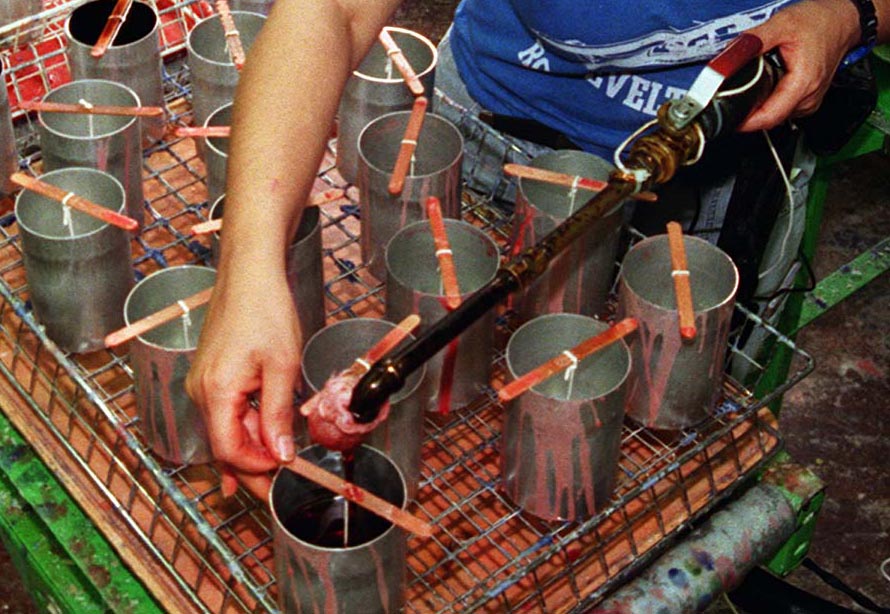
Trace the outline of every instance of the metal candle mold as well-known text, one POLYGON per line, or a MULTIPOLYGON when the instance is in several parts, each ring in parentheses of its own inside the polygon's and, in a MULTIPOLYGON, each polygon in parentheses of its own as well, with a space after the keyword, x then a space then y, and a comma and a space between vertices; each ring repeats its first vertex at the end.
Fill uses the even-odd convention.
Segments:
POLYGON ((267 16, 275 0, 229 0, 230 10, 235 11, 249 12, 261 14, 267 16))
MULTIPOLYGON (((371 433, 365 443, 387 454, 399 468, 404 477, 408 498, 414 498, 420 477, 424 409, 428 396, 424 367, 411 376, 403 389, 392 397, 390 413, 386 421, 371 433)), ((305 345, 301 362, 306 395, 310 396, 318 392, 332 374, 338 373, 351 366, 357 357, 361 357, 382 338, 397 326, 385 320, 366 318, 350 318, 330 325, 317 332, 305 345)))
MULTIPOLYGON (((346 505, 346 500, 283 467, 276 474, 272 484, 269 502, 273 518, 273 544, 279 608, 284 612, 361 612, 365 614, 399 613, 404 603, 407 546, 405 531, 388 521, 356 505, 346 505)), ((300 451, 299 456, 343 478, 351 479, 356 485, 402 509, 407 503, 405 482, 397 465, 380 451, 368 446, 355 448, 352 476, 347 476, 347 465, 339 454, 316 445, 300 451)))
MULTIPOLYGON (((308 206, 304 208, 301 220, 287 254, 286 269, 287 279, 304 340, 309 338, 324 326, 325 320, 323 254, 322 249, 322 223, 320 211, 317 206, 308 206)), ((221 230, 210 235, 212 265, 217 266, 219 260, 220 239, 221 230)), ((209 214, 211 220, 223 218, 225 197, 223 193, 212 205, 209 214)))
MULTIPOLYGON (((614 211, 592 225, 582 240, 574 243, 553 259, 546 271, 515 298, 514 307, 523 320, 547 313, 564 312, 595 316, 602 312, 611 286, 623 217, 619 206, 614 211)), ((590 193, 579 188, 565 187, 522 177, 518 183, 517 197, 513 221, 512 252, 516 253, 536 242, 565 220, 588 200, 590 193)), ((559 150, 540 155, 532 160, 528 166, 594 179, 606 179, 613 168, 611 164, 592 154, 579 151, 559 150)))
MULTIPOLYGON (((631 356, 624 342, 619 341, 582 359, 562 373, 556 374, 522 394, 504 409, 504 422, 501 439, 501 474, 506 493, 518 506, 539 517, 549 520, 583 520, 603 509, 612 496, 617 469, 631 356)), ((509 340, 506 351, 507 366, 512 376, 518 377, 564 351, 609 328, 606 324, 589 317, 575 314, 549 314, 534 318, 516 330, 509 340)))
POLYGON ((638 337, 632 345, 633 367, 628 398, 628 414, 639 423, 655 429, 679 429, 692 426, 705 419, 714 406, 722 390, 724 358, 739 278, 735 265, 725 253, 702 239, 683 236, 692 290, 696 336, 691 343, 684 341, 681 335, 672 276, 672 268, 668 235, 657 235, 636 243, 624 257, 621 267, 619 289, 619 312, 625 317, 635 317, 639 322, 638 337))
MULTIPOLYGON (((131 88, 138 96, 143 105, 163 107, 162 62, 159 47, 159 18, 156 10, 150 3, 134 2, 113 41, 101 58, 91 57, 91 50, 101 34, 103 26, 116 4, 116 0, 93 0, 74 9, 66 21, 67 55, 72 78, 76 80, 89 79, 103 79, 124 84, 131 88)), ((160 140, 165 133, 165 117, 141 118, 143 141, 147 144, 160 140)))
MULTIPOLYGON (((213 111, 232 101, 240 75, 228 54, 223 26, 218 15, 213 15, 197 23, 189 33, 187 41, 188 61, 191 76, 194 125, 202 126, 213 111)), ((240 11, 232 11, 231 15, 238 32, 245 53, 249 55, 249 50, 265 22, 265 18, 262 14, 240 11)), ((197 150, 203 156, 203 143, 197 142, 197 150)))
MULTIPOLYGON (((414 102, 414 96, 383 46, 379 43, 374 45, 346 83, 339 105, 337 135, 336 164, 340 174, 347 183, 356 183, 359 163, 358 139, 363 129, 376 118, 396 111, 409 110, 414 102)), ((432 92, 435 68, 438 57, 435 45, 427 38, 418 33, 403 28, 385 27, 410 64, 427 92, 432 92)))
MULTIPOLYGON (((197 343, 207 309, 205 305, 192 310, 184 311, 182 317, 157 327, 141 335, 130 343, 130 356, 134 375, 136 394, 136 406, 143 435, 153 451, 164 460, 178 464, 198 464, 212 461, 212 455, 202 416, 185 392, 184 381, 196 351, 197 343)), ((181 265, 160 270, 144 278, 132 290, 126 300, 123 311, 126 325, 130 324, 212 286, 216 278, 216 271, 212 268, 189 265, 181 265)))
MULTIPOLYGON (((65 114, 40 111, 38 115, 39 119, 38 129, 45 170, 53 170, 70 167, 89 167, 108 172, 121 182, 125 190, 127 215, 142 225, 144 221, 142 166, 141 130, 138 118, 130 116, 65 114)), ((123 106, 140 106, 141 102, 137 94, 126 85, 102 79, 85 79, 71 82, 54 89, 44 97, 44 101, 54 103, 123 106)))
MULTIPOLYGON (((8 94, 4 86, 0 95, 0 195, 9 194, 15 189, 9 179, 10 175, 18 168, 18 157, 14 130, 12 122, 8 94)), ((5 84, 5 73, 0 65, 0 76, 5 84)))
MULTIPOLYGON (((571 216, 535 244, 516 255, 499 269, 495 278, 401 351, 378 362, 355 386, 349 408, 358 422, 367 423, 374 420, 386 398, 401 387, 407 374, 417 368, 445 346, 490 309, 544 272, 551 259, 581 237, 597 221, 633 194, 669 181, 681 165, 695 164, 708 141, 734 130, 753 108, 771 92, 778 80, 778 73, 770 64, 754 59, 739 70, 728 70, 734 77, 726 84, 729 91, 713 100, 697 115, 688 115, 691 121, 681 124, 672 121, 672 103, 667 103, 659 109, 655 129, 631 141, 621 168, 610 174, 608 185, 571 216)), ((746 54, 733 57, 733 64, 751 59, 746 54)))
MULTIPOLYGON (((428 222, 420 221, 406 226, 392 238, 386 248, 386 318, 397 322, 412 312, 421 315, 421 324, 417 334, 421 335, 449 313, 446 296, 438 270, 439 265, 435 243, 428 222)), ((426 409, 443 413, 470 403, 489 384, 494 341, 495 313, 491 311, 483 315, 452 343, 430 358, 428 364, 430 395, 426 409)), ((484 231, 462 221, 445 219, 444 223, 454 262, 462 298, 467 297, 493 279, 498 269, 499 253, 496 244, 484 231)))
POLYGON ((391 238, 402 228, 411 223, 426 219, 425 204, 428 198, 433 196, 439 199, 444 218, 460 218, 461 196, 461 168, 463 139, 456 127, 441 117, 427 113, 418 139, 413 162, 405 179, 401 193, 394 196, 389 191, 390 180, 411 112, 399 111, 375 119, 362 131, 358 144, 360 159, 358 177, 361 207, 361 250, 363 259, 372 274, 382 280, 386 274, 383 250, 391 238))
MULTIPOLYGON (((34 192, 25 190, 17 196, 15 212, 21 233, 23 257, 31 301, 37 318, 45 328, 47 334, 62 350, 79 353, 94 351, 104 347, 104 336, 123 325, 122 307, 134 280, 130 262, 130 237, 127 232, 34 192)), ((87 198, 101 206, 118 213, 124 211, 124 191, 119 181, 107 173, 89 168, 67 168, 49 172, 40 177, 42 181, 87 198)))
MULTIPOLYGON (((206 169, 206 180, 209 204, 215 203, 225 193, 229 142, 230 138, 220 137, 204 137, 204 158, 206 169)), ((219 126, 231 126, 233 107, 232 103, 227 103, 212 112, 207 118, 203 125, 204 128, 219 126)))
MULTIPOLYGON (((0 3, 0 29, 4 29, 19 21, 39 14, 43 9, 43 0, 6 0, 0 3)), ((15 46, 21 46, 33 40, 39 32, 39 29, 35 30, 31 29, 32 24, 28 24, 16 29, 12 41, 15 46)), ((5 36, 9 36, 8 32, 5 36)))

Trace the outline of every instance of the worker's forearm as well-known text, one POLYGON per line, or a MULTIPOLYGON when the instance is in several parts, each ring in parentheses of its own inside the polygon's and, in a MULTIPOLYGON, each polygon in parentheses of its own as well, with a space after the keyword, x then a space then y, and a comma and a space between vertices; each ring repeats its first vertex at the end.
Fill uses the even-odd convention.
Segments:
POLYGON ((329 0, 279 0, 250 51, 240 80, 236 97, 228 169, 225 216, 227 229, 223 234, 221 272, 237 267, 267 265, 271 267, 283 266, 283 253, 291 238, 318 169, 335 115, 342 87, 354 65, 359 62, 398 3, 392 0, 361 3, 362 7, 350 7, 350 2, 329 0))

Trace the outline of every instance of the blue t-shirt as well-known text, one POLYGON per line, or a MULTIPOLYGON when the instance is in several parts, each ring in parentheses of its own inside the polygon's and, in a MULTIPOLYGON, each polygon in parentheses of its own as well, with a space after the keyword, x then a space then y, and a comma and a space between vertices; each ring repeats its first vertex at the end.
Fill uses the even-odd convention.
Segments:
POLYGON ((674 2, 670 0, 646 0, 639 2, 592 0, 463 0, 456 11, 450 41, 457 66, 471 96, 489 111, 503 115, 536 120, 559 131, 582 148, 610 159, 615 148, 635 130, 653 117, 665 101, 682 96, 708 60, 718 53, 734 36, 768 19, 773 13, 795 0, 728 0, 712 2, 674 2))

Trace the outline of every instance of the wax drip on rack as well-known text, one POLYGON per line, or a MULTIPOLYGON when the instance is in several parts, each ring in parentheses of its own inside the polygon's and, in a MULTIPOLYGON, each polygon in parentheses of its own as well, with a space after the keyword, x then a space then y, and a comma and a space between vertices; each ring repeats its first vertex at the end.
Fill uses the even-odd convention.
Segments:
POLYGON ((409 176, 413 176, 415 173, 416 156, 412 153, 410 160, 408 174, 409 176))
POLYGON ((388 81, 393 78, 393 70, 394 64, 392 58, 392 54, 387 53, 386 62, 384 66, 384 71, 385 77, 388 81))

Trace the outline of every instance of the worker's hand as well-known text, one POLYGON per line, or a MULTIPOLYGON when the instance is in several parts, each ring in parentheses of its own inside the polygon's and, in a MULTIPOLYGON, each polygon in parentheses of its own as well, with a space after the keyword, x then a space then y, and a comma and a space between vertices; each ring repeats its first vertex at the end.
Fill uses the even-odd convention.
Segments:
POLYGON ((295 310, 283 272, 278 275, 260 273, 251 267, 241 267, 231 272, 230 276, 218 278, 203 327, 196 356, 186 380, 186 391, 203 414, 214 457, 242 478, 249 474, 265 482, 269 479, 268 472, 293 458, 293 392, 299 376, 299 356, 302 342, 295 310), (259 401, 259 410, 251 406, 251 397, 259 401))
POLYGON ((778 50, 787 70, 774 91, 740 126, 741 131, 753 131, 772 128, 787 119, 811 114, 818 109, 840 63, 849 50, 857 45, 860 37, 858 14, 852 2, 838 2, 834 0, 804 0, 779 11, 767 21, 748 31, 763 40, 763 51, 778 50))

